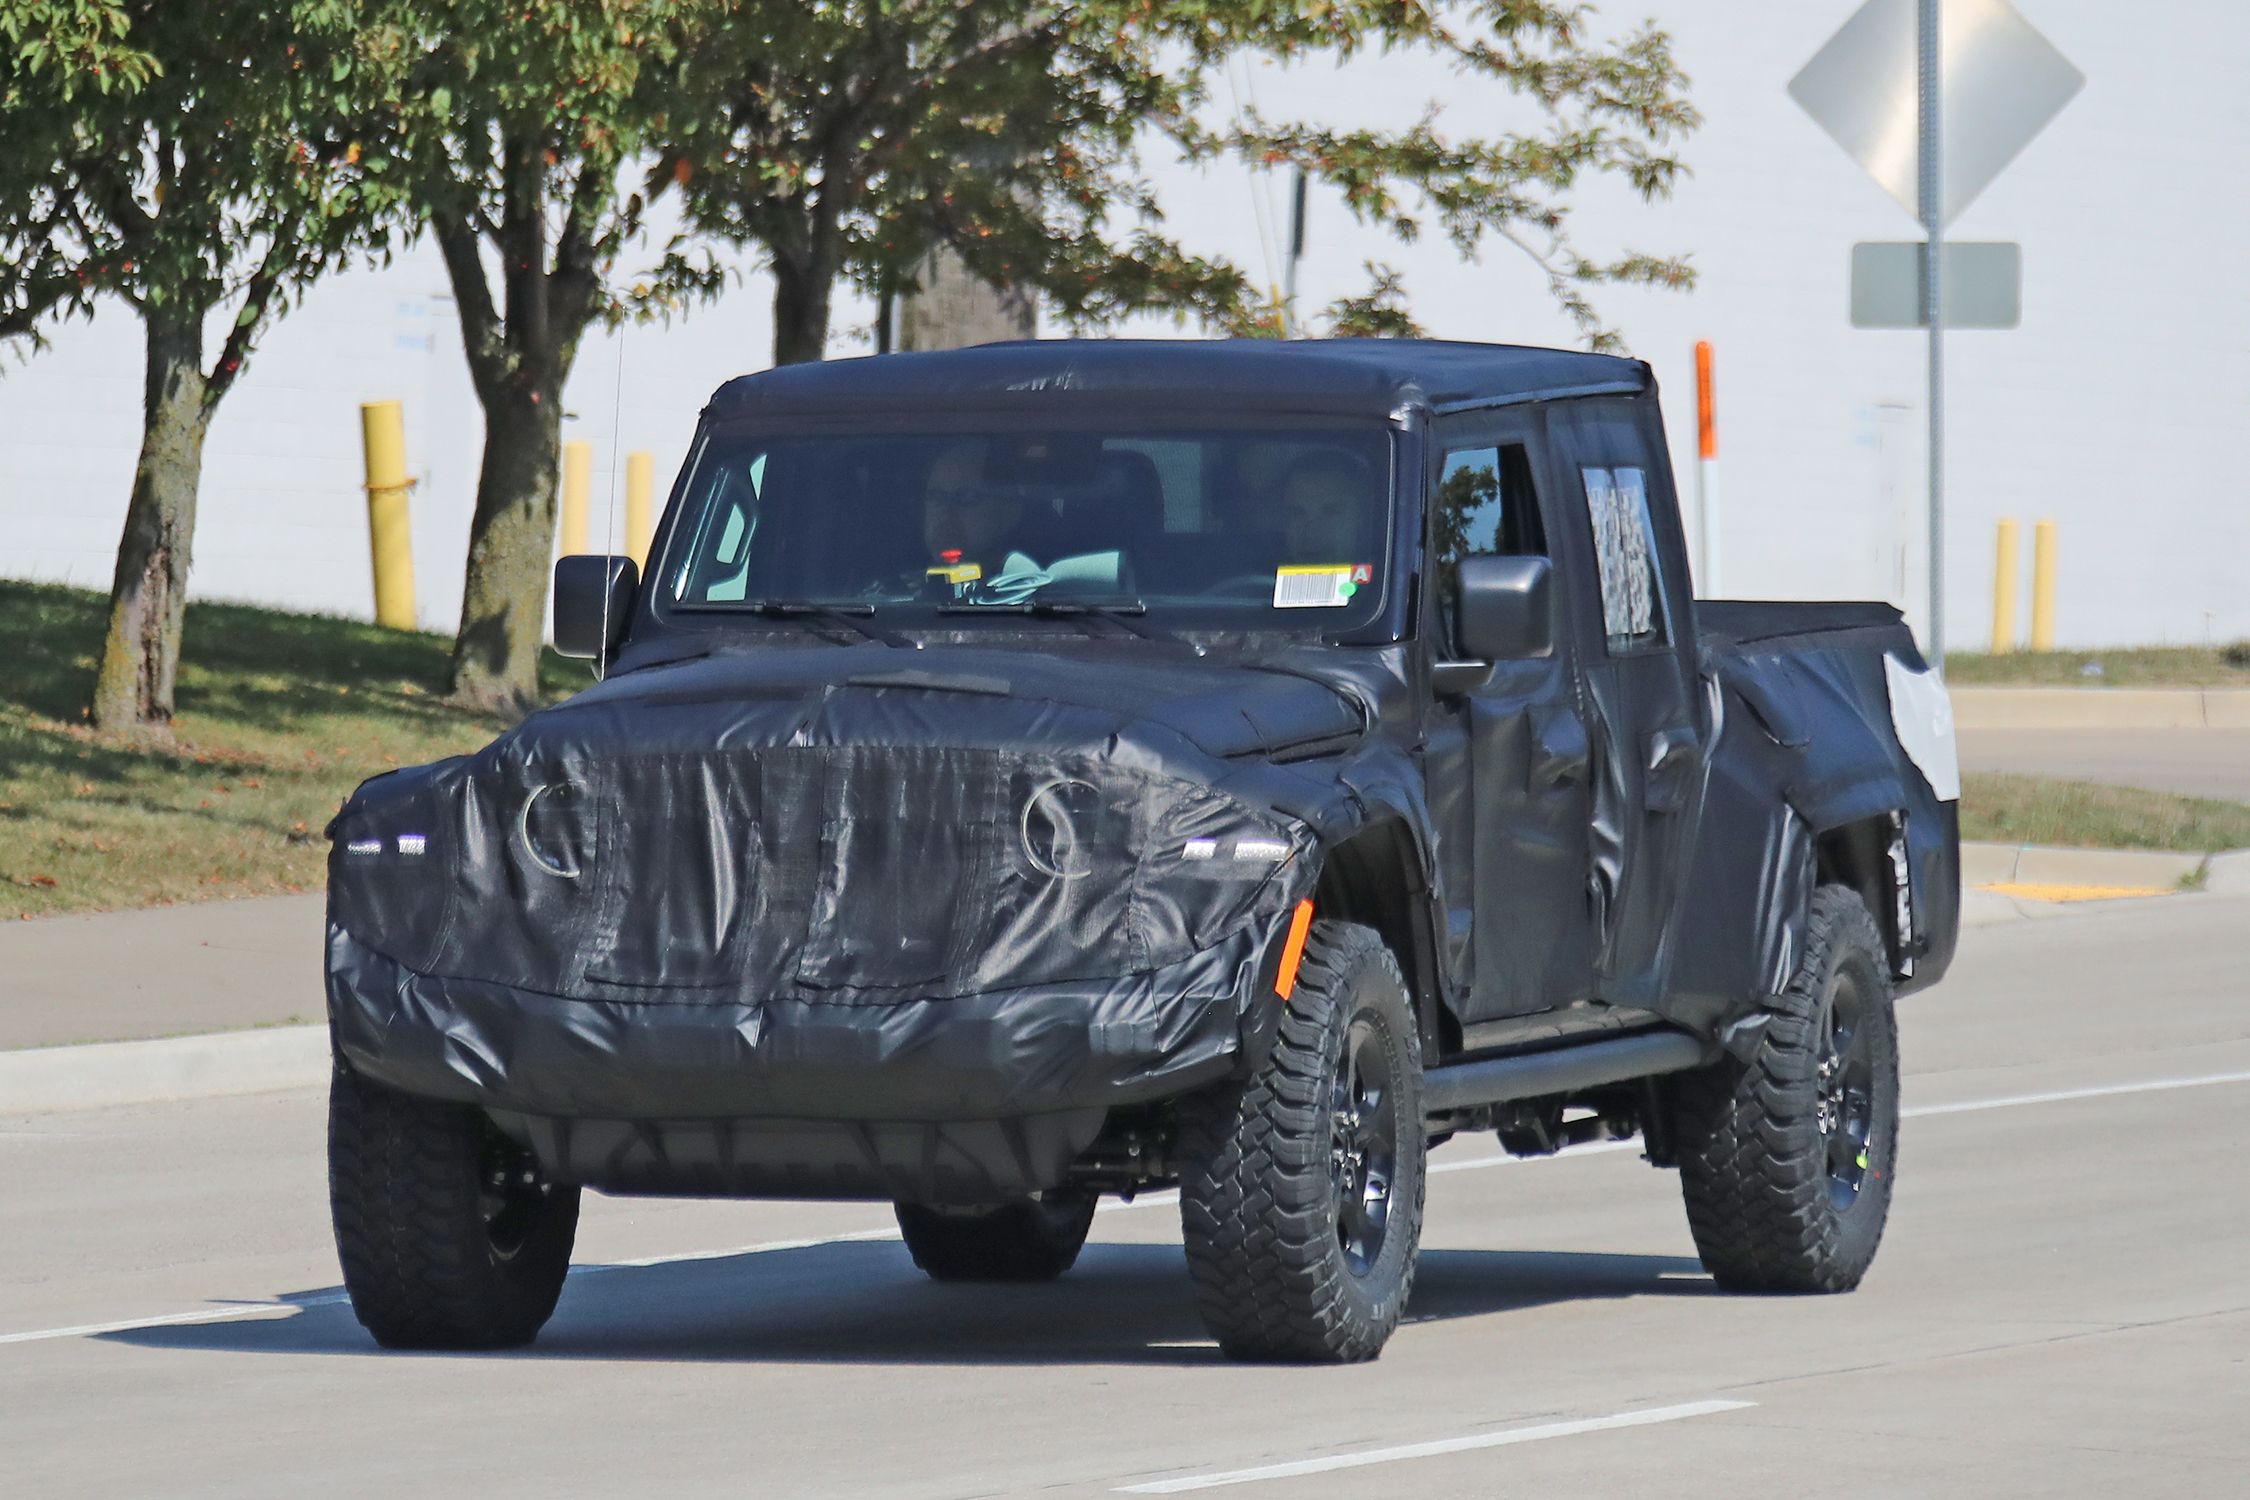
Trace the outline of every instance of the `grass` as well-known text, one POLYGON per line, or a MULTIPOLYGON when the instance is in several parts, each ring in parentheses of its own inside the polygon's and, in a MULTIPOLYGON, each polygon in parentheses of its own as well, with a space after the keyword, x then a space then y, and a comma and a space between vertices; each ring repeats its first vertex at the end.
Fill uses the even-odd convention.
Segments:
POLYGON ((2083 651, 2022 652, 2003 655, 1963 652, 1949 653, 1945 662, 1948 685, 2115 687, 2250 687, 2250 641, 2217 646, 2108 648, 2083 651))
POLYGON ((1960 834, 1966 840, 2076 847, 2117 848, 2206 853, 2250 847, 2250 804, 2154 791, 2007 773, 1968 773, 1963 779, 1960 834))
MULTIPOLYGON (((190 604, 176 698, 178 712, 172 738, 100 735, 82 722, 108 601, 92 591, 0 580, 0 634, 9 656, 0 676, 0 918, 318 889, 324 877, 325 823, 356 783, 383 770, 478 748, 506 721, 458 709, 441 698, 450 642, 442 636, 393 632, 345 619, 218 603, 190 604)), ((556 696, 584 683, 584 667, 549 656, 542 666, 542 689, 556 696)))

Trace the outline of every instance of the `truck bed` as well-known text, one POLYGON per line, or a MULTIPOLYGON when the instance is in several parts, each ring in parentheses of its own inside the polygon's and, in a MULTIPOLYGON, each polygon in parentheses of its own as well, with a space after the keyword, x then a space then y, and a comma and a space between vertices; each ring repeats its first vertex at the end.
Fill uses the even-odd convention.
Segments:
POLYGON ((1862 644, 1877 645, 1904 655, 1917 666, 1925 665, 1900 610, 1880 601, 1820 602, 1756 600, 1697 600, 1695 607, 1700 637, 1706 647, 1720 652, 1749 649, 1768 652, 1799 644, 1832 647, 1862 644))

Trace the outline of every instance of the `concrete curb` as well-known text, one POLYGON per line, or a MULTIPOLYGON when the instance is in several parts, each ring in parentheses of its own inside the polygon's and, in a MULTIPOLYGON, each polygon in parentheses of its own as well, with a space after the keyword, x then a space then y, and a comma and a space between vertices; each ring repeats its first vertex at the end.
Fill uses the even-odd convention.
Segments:
POLYGON ((2250 729, 2250 689, 2232 688, 2198 689, 2102 688, 1961 686, 1950 690, 1956 730, 2145 728, 2164 729, 2250 729))
POLYGON ((0 1051, 0 1115, 40 1113, 224 1096, 317 1086, 327 1078, 331 1065, 327 1026, 310 1025, 150 1040, 0 1051))
POLYGON ((2250 849, 2212 855, 2205 865, 2204 891, 2210 894, 2228 896, 2250 896, 2250 849))
POLYGON ((1993 891, 1964 889, 1961 900, 1960 924, 1963 929, 1983 928, 2020 921, 2064 920, 2099 913, 2147 908, 2182 899, 2173 895, 2112 898, 2072 902, 2046 901, 2017 897, 1993 891))
POLYGON ((2006 883, 2169 888, 2222 859, 2244 860, 2244 881, 2250 884, 2250 851, 2219 856, 2153 851, 2091 849, 1967 842, 1961 846, 1961 877, 1965 892, 1977 886, 2006 883))

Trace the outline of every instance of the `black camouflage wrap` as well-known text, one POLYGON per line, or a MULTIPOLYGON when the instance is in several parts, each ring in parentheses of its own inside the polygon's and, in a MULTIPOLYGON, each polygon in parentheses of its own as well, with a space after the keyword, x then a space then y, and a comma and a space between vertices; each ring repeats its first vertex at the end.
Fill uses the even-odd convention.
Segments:
MULTIPOLYGON (((1416 642, 1417 581, 1365 638, 1314 642, 1273 633, 1141 641, 1026 620, 928 632, 914 650, 800 627, 664 617, 641 591, 629 641, 604 682, 530 718, 477 754, 392 773, 362 785, 331 824, 327 993, 338 1058, 397 1090, 483 1106, 563 1180, 623 1191, 866 1196, 977 1204, 1057 1185, 1116 1109, 1174 1097, 1241 1065, 1271 1017, 1273 963, 1290 914, 1346 842, 1381 836, 1407 852, 1393 876, 1413 932, 1393 937, 1422 1013, 1427 1063, 1503 994, 1546 996, 1553 1034, 1664 1023, 1739 1046, 1791 978, 1813 889, 1841 831, 1894 844, 1898 882, 1868 889, 1907 989, 1931 983, 1951 960, 1959 907, 1956 816, 1894 734, 1884 660, 1924 670, 1895 609, 1855 605, 1698 604, 1699 749, 1681 784, 1635 792, 1610 727, 1630 717, 1563 657, 1503 665, 1471 709, 1491 753, 1475 786, 1458 762, 1462 716, 1434 701, 1416 642), (1629 796, 1677 798, 1681 854, 1627 901, 1629 796), (1633 946, 1635 922, 1660 959, 1630 994, 1604 984, 1603 955, 1633 946), (1553 994, 1571 944, 1593 955, 1591 993, 1553 994), (1514 921, 1515 893, 1558 891, 1540 931, 1514 921), (1470 812, 1498 808, 1507 835, 1476 846, 1470 812)), ((1287 410, 1357 412, 1393 422, 1404 476, 1420 473, 1422 422, 1483 389, 1653 395, 1644 365, 1593 356, 1422 345, 1423 357, 1345 343, 1327 367, 1227 345, 1190 387, 1287 410), (1276 372, 1315 370, 1300 389, 1276 372)), ((1165 365, 1154 355, 1067 344, 866 362, 876 398, 1003 410, 1147 396, 1165 365)), ((714 404, 714 420, 757 410, 835 414, 855 377, 821 367, 735 383, 714 404)), ((1404 505, 1397 542, 1411 549, 1419 514, 1404 505)))

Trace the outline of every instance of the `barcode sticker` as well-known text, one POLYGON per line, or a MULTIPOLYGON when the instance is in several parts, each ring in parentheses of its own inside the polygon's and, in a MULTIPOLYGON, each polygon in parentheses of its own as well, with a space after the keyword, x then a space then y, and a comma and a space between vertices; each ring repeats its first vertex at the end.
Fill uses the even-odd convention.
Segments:
POLYGON ((1357 591, 1355 576, 1360 570, 1353 565, 1284 566, 1276 570, 1273 603, 1274 608, 1314 608, 1339 607, 1348 604, 1357 591))

